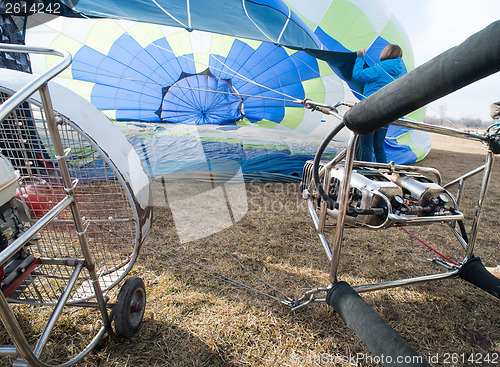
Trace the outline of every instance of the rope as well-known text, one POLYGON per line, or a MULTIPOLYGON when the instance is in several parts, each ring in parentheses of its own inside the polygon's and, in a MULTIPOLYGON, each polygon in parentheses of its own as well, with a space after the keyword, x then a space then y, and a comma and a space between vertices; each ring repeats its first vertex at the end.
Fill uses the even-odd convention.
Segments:
POLYGON ((210 240, 211 240, 217 245, 232 258, 245 270, 247 271, 256 278, 260 281, 274 290, 281 294, 290 301, 293 301, 293 299, 289 297, 283 292, 279 289, 275 287, 258 276, 247 267, 232 254, 226 249, 217 241, 211 236, 208 236, 210 240))
MULTIPOLYGON (((293 300, 290 297, 286 296, 283 292, 272 286, 257 276, 242 264, 238 260, 238 263, 242 266, 259 280, 285 296, 287 300, 277 297, 231 278, 205 265, 177 254, 169 249, 165 249, 166 253, 163 252, 148 246, 144 246, 145 249, 165 257, 167 258, 171 258, 175 261, 183 265, 194 268, 199 271, 216 279, 223 281, 232 285, 251 292, 268 297, 274 300, 287 305, 293 300)), ((158 246, 160 245, 150 238, 149 240, 155 245, 158 246)))
MULTIPOLYGON (((290 98, 290 102, 294 101, 299 99, 264 86, 240 75, 232 69, 233 75, 229 74, 234 78, 241 79, 260 87, 265 88, 278 94, 280 94, 287 98, 290 98)), ((120 79, 136 81, 147 84, 162 85, 153 81, 141 80, 129 78, 124 78, 117 76, 95 73, 95 75, 101 75, 109 77, 115 77, 120 79)), ((184 24, 170 14, 158 4, 155 0, 150 0, 155 4, 164 12, 169 16, 180 24, 184 28, 189 29, 190 27, 184 24)), ((254 95, 240 95, 247 98, 269 99, 272 100, 272 99, 286 102, 286 99, 275 99, 271 97, 258 96, 254 95)), ((335 79, 329 78, 329 76, 323 76, 337 84, 345 88, 347 84, 340 83, 335 79)), ((202 63, 201 63, 184 55, 179 56, 208 67, 210 66, 202 63)), ((174 52, 156 45, 154 46, 163 50, 174 54, 174 52)), ((450 119, 446 118, 445 121, 451 125, 456 126, 450 119)), ((58 32, 55 28, 48 26, 48 23, 43 24, 56 32, 58 32)), ((439 112, 431 106, 426 106, 435 112, 439 112)), ((136 21, 134 18, 124 18, 125 20, 136 21)), ((369 55, 364 55, 368 57, 372 62, 376 62, 369 55)), ((414 119, 406 119, 410 121, 418 121, 414 119)), ((108 14, 102 13, 101 15, 105 17, 108 14)), ((125 29, 124 34, 130 35, 125 29)), ((222 70, 212 67, 215 70, 222 71, 222 70)), ((225 93, 223 92, 219 92, 209 91, 215 93, 225 93)), ((310 66, 306 64, 311 70, 314 70, 310 66)), ((227 66, 219 60, 218 61, 227 67, 227 66)), ((72 69, 78 71, 83 71, 76 69, 72 69)), ((321 76, 319 72, 317 76, 321 76)), ((349 89, 353 92, 355 90, 349 89)), ((305 64, 301 59, 300 61, 305 64)))
MULTIPOLYGON (((300 99, 266 86, 256 82, 240 74, 231 68, 222 61, 217 56, 212 54, 213 57, 226 68, 231 72, 228 72, 219 68, 201 62, 185 55, 181 55, 177 56, 220 72, 224 72, 233 78, 238 79, 275 93, 284 97, 283 99, 261 96, 244 94, 246 95, 236 94, 235 95, 247 98, 253 98, 273 100, 288 102, 292 102, 300 99)), ((123 80, 136 81, 141 83, 161 86, 162 84, 152 80, 144 74, 145 80, 143 80, 132 78, 126 78, 119 76, 100 73, 94 73, 92 74, 123 80)), ((155 44, 152 46, 175 55, 175 52, 155 44)), ((339 83, 335 78, 325 77, 336 84, 345 88, 347 84, 339 83)), ((59 31, 52 27, 47 23, 43 24, 57 33, 59 31)), ((83 72, 85 71, 72 66, 72 70, 83 72)), ((157 64, 168 74, 170 73, 159 63, 157 64)), ((306 64, 310 69, 315 71, 319 77, 322 75, 306 64)), ((126 65, 119 61, 118 59, 112 58, 113 60, 126 66, 126 65)), ((210 91, 210 92, 223 94, 228 92, 222 92, 210 91)), ((127 30, 124 30, 124 34, 130 35, 127 30)), ((303 60, 299 60, 304 64, 305 64, 303 60)), ((192 88, 194 90, 204 90, 192 88)), ((171 75, 172 79, 176 78, 171 75)), ((153 59, 155 58, 151 55, 153 59)), ((133 92, 138 92, 134 90, 133 92)))
POLYGON ((392 251, 401 253, 410 256, 426 261, 431 261, 433 260, 426 257, 425 257, 421 254, 416 254, 412 249, 407 246, 403 245, 402 243, 398 242, 388 236, 384 238, 391 241, 395 244, 404 247, 407 251, 399 250, 383 244, 372 240, 366 237, 362 236, 358 234, 354 231, 350 231, 349 234, 377 246, 379 246, 392 251))
MULTIPOLYGON (((158 8, 175 21, 179 24, 184 28, 186 29, 189 28, 189 27, 180 21, 171 14, 159 4, 158 3, 157 1, 153 0, 151 0, 158 8)), ((189 9, 188 12, 189 14, 189 9)))
POLYGON ((402 230, 424 245, 432 251, 434 252, 441 257, 451 263, 458 266, 459 264, 445 256, 423 241, 407 230, 403 227, 401 227, 402 230))

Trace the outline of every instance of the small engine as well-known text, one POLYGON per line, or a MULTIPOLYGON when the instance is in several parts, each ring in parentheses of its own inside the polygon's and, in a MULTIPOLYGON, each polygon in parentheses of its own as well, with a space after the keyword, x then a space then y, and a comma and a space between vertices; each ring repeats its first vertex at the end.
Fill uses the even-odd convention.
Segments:
MULTIPOLYGON (((355 166, 352 172, 348 197, 348 205, 345 223, 349 225, 375 227, 388 227, 395 224, 407 224, 447 220, 457 220, 463 217, 456 209, 454 199, 444 188, 419 172, 397 171, 383 168, 379 170, 361 166, 355 166)), ((334 202, 338 203, 339 199, 340 184, 344 175, 344 166, 340 164, 329 170, 330 182, 328 195, 334 202)), ((313 161, 308 161, 304 167, 302 182, 300 186, 301 191, 307 189, 312 178, 313 161)), ((338 204, 334 206, 328 203, 326 213, 334 218, 338 218, 338 204)), ((317 206, 321 205, 322 199, 318 197, 317 206)), ((320 164, 320 169, 325 165, 320 164)))
MULTIPOLYGON (((4 250, 27 230, 24 223, 28 220, 21 201, 15 197, 17 184, 19 177, 19 173, 15 172, 7 158, 0 154, 0 252, 4 250)), ((24 246, 0 267, 0 282, 2 291, 10 293, 14 290, 10 289, 15 283, 16 292, 20 291, 22 287, 27 285, 19 281, 20 278, 24 279, 27 276, 23 276, 26 270, 34 261, 33 255, 29 253, 28 247, 24 246)))

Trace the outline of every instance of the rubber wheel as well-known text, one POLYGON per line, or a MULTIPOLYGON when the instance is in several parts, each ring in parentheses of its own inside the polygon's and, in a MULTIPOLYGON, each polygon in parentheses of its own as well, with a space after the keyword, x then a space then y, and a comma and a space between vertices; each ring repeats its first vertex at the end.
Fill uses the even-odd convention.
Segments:
POLYGON ((133 277, 128 279, 127 279, 121 288, 117 298, 117 301, 114 307, 114 317, 113 317, 116 334, 121 337, 128 338, 132 337, 138 330, 142 321, 144 315, 146 303, 146 295, 144 282, 138 277, 133 277))

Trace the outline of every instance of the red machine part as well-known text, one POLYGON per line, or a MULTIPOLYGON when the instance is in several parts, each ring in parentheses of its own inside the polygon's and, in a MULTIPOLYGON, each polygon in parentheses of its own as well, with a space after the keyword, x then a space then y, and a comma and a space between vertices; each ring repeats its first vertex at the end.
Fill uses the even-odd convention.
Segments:
POLYGON ((16 196, 19 199, 23 198, 30 212, 31 217, 34 219, 38 219, 42 217, 59 201, 56 192, 57 186, 51 185, 44 180, 36 179, 38 180, 26 181, 21 185, 21 195, 17 189, 16 196))
MULTIPOLYGON (((5 297, 7 297, 26 279, 36 268, 41 262, 42 261, 38 258, 34 258, 33 262, 13 281, 9 284, 3 287, 2 291, 5 297)), ((2 278, 3 276, 3 265, 2 267, 2 278)))

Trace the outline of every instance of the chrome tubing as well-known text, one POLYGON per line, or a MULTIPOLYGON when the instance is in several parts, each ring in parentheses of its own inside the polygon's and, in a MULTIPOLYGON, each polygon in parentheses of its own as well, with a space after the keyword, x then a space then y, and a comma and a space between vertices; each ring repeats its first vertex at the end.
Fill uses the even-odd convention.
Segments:
POLYGON ((444 184, 443 188, 448 189, 447 188, 456 184, 458 185, 456 196, 457 210, 460 206, 460 204, 462 199, 463 191, 465 183, 465 180, 481 172, 485 169, 486 165, 485 164, 451 181, 445 185, 444 184))
POLYGON ((60 316, 67 301, 71 295, 72 290, 84 265, 82 261, 82 263, 77 264, 73 273, 68 281, 68 283, 57 304, 46 326, 43 331, 33 352, 36 357, 39 358, 41 354, 43 349, 48 341, 49 336, 56 324, 56 323, 60 316))
POLYGON ((332 255, 330 247, 326 238, 323 232, 319 230, 319 225, 320 221, 318 218, 313 200, 310 196, 307 201, 308 205, 309 212, 313 221, 314 224, 321 243, 326 253, 326 255, 329 261, 333 260, 332 259, 332 255))
POLYGON ((475 215, 470 232, 469 237, 469 243, 467 255, 467 259, 472 257, 477 236, 478 229, 481 216, 482 212, 482 207, 484 203, 486 196, 488 186, 491 176, 493 163, 495 157, 492 151, 490 150, 487 155, 484 172, 482 185, 480 191, 479 198, 476 207, 475 215))
POLYGON ((0 346, 0 355, 4 356, 17 357, 18 353, 16 347, 14 346, 0 346))
POLYGON ((52 139, 56 156, 67 196, 74 198, 70 204, 72 215, 79 240, 81 249, 85 260, 85 265, 89 272, 94 290, 94 294, 98 303, 103 322, 106 326, 110 326, 110 321, 102 291, 98 279, 93 259, 89 248, 86 231, 75 195, 67 163, 66 157, 58 130, 57 122, 50 97, 47 84, 43 84, 39 89, 42 103, 45 109, 50 135, 52 139))
POLYGON ((354 166, 359 166, 378 169, 383 168, 392 171, 396 172, 400 171, 411 172, 418 172, 432 174, 437 178, 437 184, 441 185, 442 180, 440 172, 437 169, 430 167, 411 166, 405 165, 397 165, 393 162, 389 163, 380 163, 360 161, 354 161, 354 166))
POLYGON ((69 297, 80 272, 84 266, 88 269, 94 288, 94 292, 102 317, 103 325, 90 343, 79 353, 75 357, 59 366, 71 366, 87 355, 97 344, 110 329, 110 315, 108 315, 106 302, 102 293, 86 237, 86 229, 83 223, 74 194, 74 188, 71 181, 66 160, 66 154, 63 150, 58 130, 58 126, 50 97, 47 82, 71 65, 72 59, 71 55, 68 51, 48 48, 1 44, 0 52, 10 52, 31 53, 58 56, 64 58, 58 64, 27 84, 0 105, 0 121, 4 120, 13 111, 35 93, 39 91, 43 106, 45 110, 50 134, 53 141, 56 157, 59 164, 66 193, 66 197, 57 204, 18 239, 0 253, 0 265, 4 264, 11 257, 67 207, 70 207, 85 261, 77 263, 75 270, 44 331, 33 352, 17 320, 4 295, 0 291, 0 319, 15 346, 0 346, 0 354, 20 356, 23 360, 16 360, 13 366, 49 366, 38 358, 47 339, 69 297))
POLYGON ((372 284, 356 286, 352 287, 357 293, 361 293, 371 291, 380 290, 404 286, 431 281, 444 279, 458 276, 459 271, 458 269, 453 271, 444 273, 423 276, 411 278, 395 280, 372 284))
MULTIPOLYGON (((43 364, 37 360, 29 346, 28 342, 17 321, 16 317, 7 302, 2 292, 0 292, 0 319, 2 322, 4 327, 15 346, 16 350, 16 355, 20 355, 27 362, 34 366, 43 366, 43 364)), ((10 354, 14 351, 10 345, 6 351, 10 354)))
POLYGON ((412 224, 429 223, 444 222, 448 222, 460 220, 465 219, 462 213, 458 214, 445 215, 427 216, 420 217, 416 216, 410 216, 389 214, 389 219, 395 223, 408 225, 412 224))
POLYGON ((469 178, 481 172, 485 169, 486 165, 486 164, 483 165, 449 182, 442 187, 446 189, 449 187, 457 183, 459 184, 469 178))
POLYGON ((484 142, 488 142, 489 138, 486 134, 477 134, 463 131, 456 129, 433 125, 421 122, 411 121, 403 119, 400 119, 390 123, 392 125, 434 133, 442 135, 479 141, 484 142))
POLYGON ((6 248, 0 252, 0 266, 2 265, 13 256, 35 236, 39 232, 46 226, 58 215, 75 200, 71 197, 67 196, 62 200, 55 206, 46 214, 32 226, 20 237, 13 242, 6 248))
POLYGON ((2 104, 0 106, 0 121, 7 117, 12 111, 32 95, 46 83, 66 69, 72 62, 72 57, 70 53, 64 50, 48 48, 26 46, 24 45, 12 45, 2 44, 0 47, 0 52, 8 52, 31 53, 58 56, 64 58, 59 63, 23 87, 2 104))
POLYGON ((347 211, 349 195, 350 182, 355 154, 356 146, 359 136, 358 134, 352 133, 349 139, 346 152, 344 176, 339 191, 339 203, 337 223, 332 252, 332 259, 330 263, 330 282, 333 284, 337 282, 337 275, 341 249, 345 219, 347 211))

